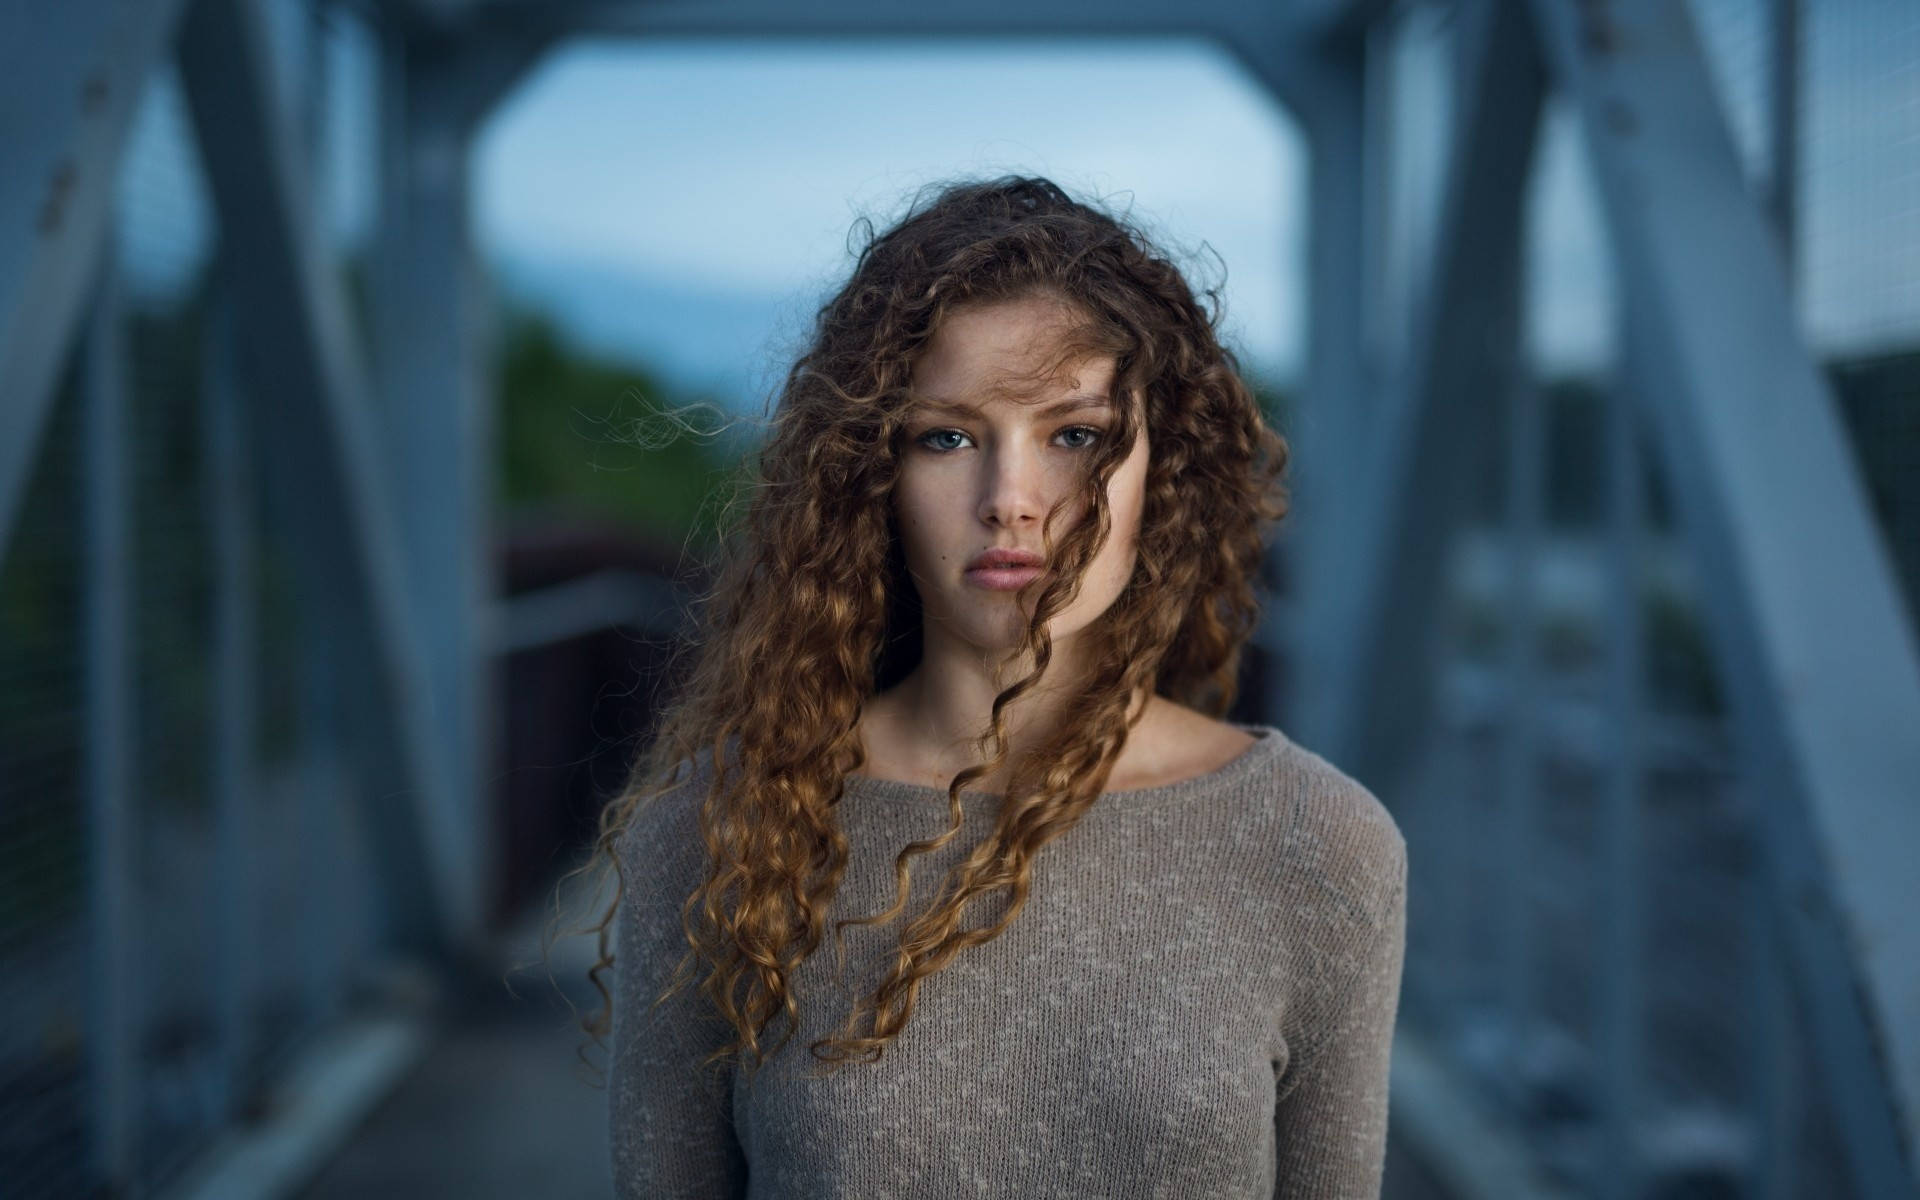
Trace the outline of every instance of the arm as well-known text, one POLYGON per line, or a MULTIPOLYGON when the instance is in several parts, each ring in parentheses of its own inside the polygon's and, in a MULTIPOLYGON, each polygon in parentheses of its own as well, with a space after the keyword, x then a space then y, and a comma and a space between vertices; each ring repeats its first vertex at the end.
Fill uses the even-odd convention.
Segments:
POLYGON ((654 1005, 687 948, 680 924, 680 902, 695 883, 690 869, 668 869, 690 860, 687 842, 646 834, 659 826, 645 813, 620 847, 625 880, 614 937, 613 1027, 608 1085, 613 1182, 621 1200, 684 1198, 704 1200, 745 1195, 748 1166, 732 1127, 730 1086, 714 1068, 699 1070, 700 1059, 727 1041, 728 1031, 699 989, 697 976, 662 1004, 654 1005))
POLYGON ((1375 921, 1358 928, 1352 972, 1342 975, 1339 994, 1328 1008, 1327 1032, 1304 1046, 1276 1085, 1276 1196, 1293 1200, 1356 1200, 1379 1197, 1384 1163, 1387 1125, 1389 1064, 1405 947, 1405 844, 1396 836, 1388 841, 1379 878, 1383 888, 1375 921))

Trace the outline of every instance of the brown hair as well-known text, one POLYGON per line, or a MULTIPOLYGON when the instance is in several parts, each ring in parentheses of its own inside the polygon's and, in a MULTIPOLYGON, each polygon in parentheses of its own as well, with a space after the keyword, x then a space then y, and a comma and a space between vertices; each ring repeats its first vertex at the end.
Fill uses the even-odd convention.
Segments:
POLYGON ((892 920, 907 903, 910 859, 946 844, 961 830, 961 791, 1008 760, 1003 708, 1036 685, 1053 652, 1045 625, 1079 593, 1080 577, 1110 531, 1106 489, 1144 417, 1150 453, 1133 578, 1089 632, 1089 672, 1053 736, 1014 763, 996 828, 950 871, 930 908, 907 922, 891 972, 812 1053, 831 1064, 874 1060, 910 1018, 920 984, 964 950, 998 936, 1025 904, 1035 853, 1073 826, 1099 796, 1127 735, 1127 703, 1142 688, 1219 717, 1233 703, 1240 653, 1258 618, 1254 584, 1268 527, 1286 514, 1286 442, 1268 426, 1231 352, 1219 341, 1217 292, 1204 309, 1178 268, 1129 222, 1074 199, 1044 178, 958 183, 921 196, 894 227, 867 240, 845 285, 820 308, 810 343, 784 378, 769 435, 751 466, 744 519, 723 545, 684 676, 623 793, 604 809, 592 865, 604 858, 621 883, 598 925, 599 960, 588 974, 608 1006, 581 1021, 596 1041, 611 1028, 609 929, 626 884, 616 844, 641 807, 673 785, 681 766, 707 754, 713 766, 700 816, 708 870, 680 914, 689 946, 668 995, 704 963, 703 991, 736 1035, 707 1062, 737 1056, 750 1073, 798 1027, 794 972, 818 946, 848 855, 835 810, 847 775, 865 763, 856 727, 865 701, 907 673, 918 647, 919 611, 893 527, 890 502, 914 361, 946 316, 960 307, 1044 293, 1064 300, 1082 323, 1081 340, 1116 354, 1115 394, 1139 397, 1139 410, 1117 404, 1115 433, 1091 453, 1083 519, 1045 550, 1051 564, 1025 635, 1033 671, 998 693, 980 748, 987 758, 949 780, 950 829, 936 838, 910 844, 895 859, 897 898, 883 914, 835 921, 835 929, 892 920), (963 909, 997 892, 1005 901, 997 921, 963 930, 963 909), (787 1031, 764 1052, 761 1036, 784 1013, 787 1031))

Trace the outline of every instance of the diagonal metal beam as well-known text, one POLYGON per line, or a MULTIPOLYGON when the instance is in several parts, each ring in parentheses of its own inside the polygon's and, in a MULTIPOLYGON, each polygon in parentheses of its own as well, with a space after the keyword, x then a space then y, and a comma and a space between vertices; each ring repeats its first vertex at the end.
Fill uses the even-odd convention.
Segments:
POLYGON ((10 4, 3 19, 8 38, 0 47, 0 562, 4 559, 58 381, 97 265, 124 145, 150 71, 163 58, 184 0, 70 0, 62 3, 10 4))
POLYGON ((303 548, 351 582, 350 593, 365 603, 374 644, 371 669, 392 721, 380 774, 405 794, 405 802, 361 788, 388 902, 385 907, 394 939, 404 945, 437 949, 477 934, 476 881, 463 875, 448 850, 459 842, 444 763, 432 736, 435 720, 396 531, 396 514, 383 471, 367 384, 340 284, 323 256, 298 141, 279 106, 258 0, 197 0, 183 25, 180 50, 183 79, 220 220, 222 267, 232 292, 250 394, 263 411, 253 424, 270 429, 271 470, 293 474, 312 511, 303 548))
POLYGON ((1342 490, 1355 512, 1341 532, 1346 551, 1316 565, 1306 586, 1323 590, 1313 608, 1328 649, 1316 692, 1327 697, 1315 735, 1373 786, 1390 791, 1433 712, 1433 653, 1448 536, 1463 521, 1473 479, 1492 462, 1496 415, 1517 371, 1524 202, 1545 87, 1544 70, 1524 7, 1501 0, 1478 0, 1463 9, 1452 149, 1426 290, 1415 318, 1406 395, 1376 415, 1360 487, 1342 490))
POLYGON ((1702 560, 1717 662, 1728 683, 1737 737, 1761 798, 1767 844, 1829 1097, 1862 1195, 1913 1195, 1920 1122, 1920 883, 1911 858, 1920 841, 1920 657, 1829 387, 1802 337, 1776 238, 1746 180, 1685 5, 1663 0, 1532 1, 1552 70, 1581 116, 1622 280, 1623 302, 1643 319, 1651 384, 1642 394, 1684 521, 1702 560))

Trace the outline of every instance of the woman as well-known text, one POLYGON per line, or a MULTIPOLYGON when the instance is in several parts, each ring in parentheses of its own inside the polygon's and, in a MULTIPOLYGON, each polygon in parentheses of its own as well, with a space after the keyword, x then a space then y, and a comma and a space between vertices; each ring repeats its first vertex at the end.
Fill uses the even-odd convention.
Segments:
POLYGON ((1377 1194, 1384 1151, 1388 1065, 1404 941, 1404 841, 1370 793, 1272 726, 1227 723, 1241 651, 1258 618, 1253 585, 1266 530, 1285 513, 1285 453, 1181 273, 1134 229, 1036 178, 950 186, 867 245, 785 382, 742 527, 707 605, 696 659, 627 793, 605 811, 598 845, 621 885, 597 932, 615 987, 588 1030, 610 1031, 613 1177, 622 1196, 1356 1196, 1377 1194))

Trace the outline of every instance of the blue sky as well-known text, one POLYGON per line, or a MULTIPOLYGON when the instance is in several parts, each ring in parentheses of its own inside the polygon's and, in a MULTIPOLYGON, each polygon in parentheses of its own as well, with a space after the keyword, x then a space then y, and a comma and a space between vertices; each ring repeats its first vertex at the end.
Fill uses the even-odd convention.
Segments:
MULTIPOLYGON (((890 42, 596 41, 558 47, 489 119, 477 135, 472 166, 478 245, 515 295, 552 311, 579 341, 645 363, 752 407, 792 354, 812 307, 848 270, 848 228, 859 215, 884 223, 922 183, 955 176, 1030 170, 1132 213, 1210 284, 1223 278, 1229 329, 1257 371, 1284 379, 1298 373, 1304 329, 1304 154, 1295 122, 1224 53, 1203 41, 1061 41, 890 42)), ((1920 1, 1828 0, 1807 7, 1803 104, 1801 305, 1805 326, 1823 354, 1920 342, 1920 1)), ((1599 366, 1610 355, 1610 259, 1578 131, 1557 104, 1550 110, 1533 191, 1527 334, 1536 360, 1553 368, 1599 366)), ((120 232, 134 291, 178 288, 213 253, 214 225, 172 68, 152 79, 122 171, 120 232)), ((1400 147, 1385 225, 1385 303, 1370 335, 1387 351, 1405 334, 1413 274, 1431 231, 1448 117, 1441 10, 1413 5, 1395 52, 1397 82, 1387 97, 1400 147)), ((339 245, 362 241, 373 221, 371 38, 351 20, 335 17, 320 61, 303 52, 297 20, 273 28, 284 97, 294 105, 320 94, 321 217, 339 245), (317 60, 328 70, 321 87, 302 74, 317 60)), ((1764 6, 1749 0, 1691 0, 1719 93, 1757 179, 1766 173, 1764 69, 1768 47, 1764 6)))
MULTIPOLYGON (((847 228, 861 214, 885 222, 919 184, 940 178, 1015 170, 1043 173, 1079 192, 1126 207, 1213 280, 1224 265, 1229 327, 1258 371, 1286 379, 1300 370, 1304 324, 1304 148, 1293 119, 1221 49, 1205 42, 1071 41, 805 43, 678 40, 575 43, 552 56, 483 129, 474 163, 480 235, 491 256, 520 264, 524 291, 571 313, 572 324, 602 347, 645 344, 713 355, 712 331, 758 322, 759 338, 733 337, 728 362, 748 361, 762 386, 791 354, 809 309, 847 270, 847 228), (637 282, 629 300, 608 282, 620 273, 637 282), (668 294, 676 286, 696 289, 683 303, 668 294), (1219 259, 1191 258, 1204 245, 1219 259)), ((1808 332, 1823 351, 1870 349, 1920 338, 1920 2, 1913 0, 1827 0, 1806 12, 1800 173, 1802 310, 1808 332)), ((1557 101, 1550 106, 1530 204, 1538 232, 1529 262, 1528 340, 1536 361, 1554 368, 1594 368, 1611 357, 1614 280, 1580 130, 1557 101)), ((1374 317, 1383 349, 1402 337, 1434 212, 1445 146, 1447 41, 1440 9, 1412 6, 1396 50, 1396 82, 1387 97, 1401 150, 1386 227, 1386 308, 1374 317)), ((1766 174, 1767 13, 1751 0, 1692 0, 1714 83, 1757 180, 1766 174)))
POLYGON ((1271 371, 1298 361, 1301 324, 1296 286, 1302 247, 1301 146, 1287 115, 1216 49, 1201 43, 866 44, 846 47, 737 43, 575 44, 553 56, 484 130, 475 161, 480 237, 495 254, 696 284, 703 293, 767 297, 774 325, 747 351, 769 366, 790 349, 809 308, 847 272, 849 229, 863 215, 884 226, 918 186, 958 175, 1036 172, 1139 218, 1206 282, 1225 280, 1229 327, 1255 361, 1271 371))

